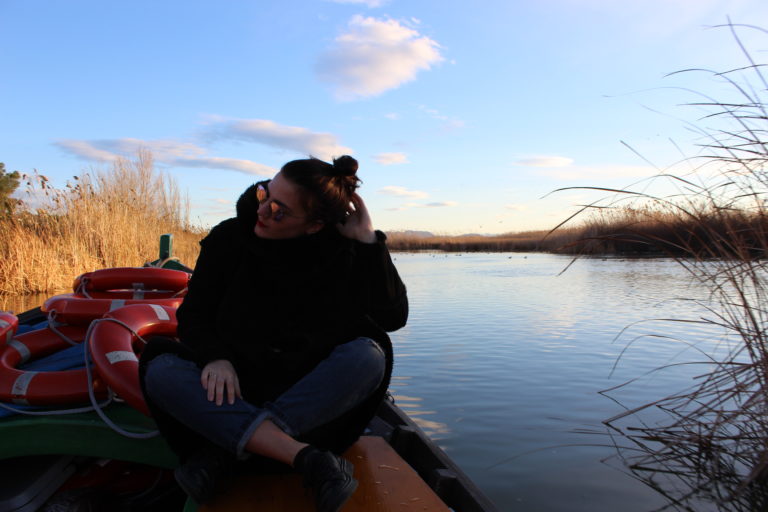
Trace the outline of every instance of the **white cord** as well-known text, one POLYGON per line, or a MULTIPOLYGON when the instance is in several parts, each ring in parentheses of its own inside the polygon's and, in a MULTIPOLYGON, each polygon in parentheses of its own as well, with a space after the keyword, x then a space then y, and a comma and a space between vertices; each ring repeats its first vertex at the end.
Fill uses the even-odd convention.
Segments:
POLYGON ((63 340, 69 344, 74 346, 79 344, 73 340, 69 338, 57 329, 55 325, 57 323, 55 320, 56 310, 51 310, 48 314, 48 328, 57 335, 63 340))
POLYGON ((98 323, 104 321, 112 321, 123 326, 133 333, 142 342, 147 343, 136 332, 124 323, 118 320, 111 318, 103 318, 94 321, 90 324, 85 336, 84 345, 84 355, 88 385, 89 397, 95 411, 104 422, 114 431, 126 437, 138 439, 148 439, 153 438, 159 435, 159 430, 143 433, 131 432, 121 428, 110 419, 106 415, 98 405, 93 389, 93 378, 90 365, 89 342, 93 327, 98 323))
POLYGON ((75 294, 81 294, 85 297, 88 298, 92 298, 87 289, 87 282, 90 280, 87 277, 82 279, 77 289, 76 291, 75 289, 75 294))
MULTIPOLYGON (((17 409, 4 403, 0 402, 0 408, 19 414, 36 416, 49 415, 57 415, 76 414, 88 412, 95 410, 93 406, 87 406, 78 408, 70 409, 32 410, 17 409)), ((111 395, 106 401, 98 405, 101 407, 108 405, 112 400, 111 395)))

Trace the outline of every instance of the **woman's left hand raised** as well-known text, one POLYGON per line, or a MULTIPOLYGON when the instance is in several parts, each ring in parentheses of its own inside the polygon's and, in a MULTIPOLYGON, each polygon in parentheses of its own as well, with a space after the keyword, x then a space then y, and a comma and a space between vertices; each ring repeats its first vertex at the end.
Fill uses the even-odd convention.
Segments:
POLYGON ((352 197, 352 204, 354 209, 347 218, 344 224, 338 223, 337 226, 338 231, 345 237, 365 243, 375 243, 376 237, 368 210, 360 194, 354 193, 352 197))

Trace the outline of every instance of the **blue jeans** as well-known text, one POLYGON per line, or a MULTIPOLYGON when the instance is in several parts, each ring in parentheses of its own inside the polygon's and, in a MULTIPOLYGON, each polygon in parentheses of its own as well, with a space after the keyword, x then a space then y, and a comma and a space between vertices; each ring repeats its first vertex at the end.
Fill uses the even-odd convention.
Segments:
POLYGON ((159 407, 194 431, 241 458, 245 456, 245 446, 255 430, 267 418, 292 437, 297 437, 340 416, 362 402, 374 392, 382 381, 385 371, 385 355, 377 343, 369 338, 361 337, 350 342, 337 346, 330 355, 276 400, 257 406, 237 397, 232 405, 225 400, 221 406, 207 399, 207 392, 201 385, 201 370, 195 363, 169 353, 159 355, 148 363, 145 374, 145 387, 150 399, 159 407))

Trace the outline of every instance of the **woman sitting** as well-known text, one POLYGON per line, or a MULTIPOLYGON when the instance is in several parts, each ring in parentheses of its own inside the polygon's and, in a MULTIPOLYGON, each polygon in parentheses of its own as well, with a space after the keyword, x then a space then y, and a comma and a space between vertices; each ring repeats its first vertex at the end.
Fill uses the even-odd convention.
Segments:
POLYGON ((285 463, 304 475, 305 484, 313 489, 317 511, 337 511, 356 489, 352 463, 338 456, 360 436, 387 392, 392 370, 392 345, 386 333, 404 326, 408 312, 407 292, 390 258, 383 233, 374 230, 364 202, 358 194, 357 160, 345 155, 330 164, 314 158, 290 161, 272 179, 249 186, 237 202, 237 216, 218 224, 201 242, 201 251, 184 300, 177 313, 179 343, 159 337, 151 341, 142 354, 140 369, 144 394, 161 432, 182 462, 174 473, 179 484, 198 503, 210 502, 233 463, 252 454, 285 463))

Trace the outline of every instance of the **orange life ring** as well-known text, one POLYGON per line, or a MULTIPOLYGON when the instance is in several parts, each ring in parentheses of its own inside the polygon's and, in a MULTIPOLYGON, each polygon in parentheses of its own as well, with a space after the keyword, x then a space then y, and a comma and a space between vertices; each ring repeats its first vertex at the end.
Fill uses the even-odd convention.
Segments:
MULTIPOLYGON (((0 348, 0 401, 26 405, 57 405, 75 403, 84 403, 89 401, 88 381, 85 369, 58 371, 24 371, 16 368, 19 364, 55 353, 71 345, 50 329, 45 328, 18 335, 0 348)), ((84 340, 85 330, 81 327, 62 326, 58 329, 70 339, 80 341, 84 340)), ((106 397, 106 389, 98 378, 93 381, 94 390, 99 397, 106 397)))
POLYGON ((182 301, 182 297, 140 300, 126 299, 90 298, 79 297, 75 294, 62 294, 51 297, 45 301, 40 310, 52 316, 54 320, 70 325, 88 325, 94 320, 102 317, 109 312, 128 305, 145 304, 154 304, 171 308, 178 308, 182 301))
MULTIPOLYGON (((136 291, 138 295, 145 290, 153 290, 177 293, 185 289, 190 278, 190 274, 186 272, 172 269, 145 267, 116 267, 87 272, 75 278, 73 285, 73 291, 88 296, 92 291, 105 292, 118 290, 127 291, 136 291)), ((143 297, 132 297, 138 299, 143 297)))
POLYGON ((142 350, 142 342, 137 338, 152 335, 175 336, 177 327, 176 312, 174 308, 152 304, 139 304, 126 306, 106 314, 92 329, 89 341, 89 348, 94 365, 99 375, 110 388, 128 404, 148 416, 150 414, 141 392, 138 373, 138 359, 135 352, 142 350))
POLYGON ((0 311, 0 343, 4 342, 7 343, 11 341, 18 328, 18 318, 14 315, 10 313, 0 311))

